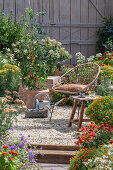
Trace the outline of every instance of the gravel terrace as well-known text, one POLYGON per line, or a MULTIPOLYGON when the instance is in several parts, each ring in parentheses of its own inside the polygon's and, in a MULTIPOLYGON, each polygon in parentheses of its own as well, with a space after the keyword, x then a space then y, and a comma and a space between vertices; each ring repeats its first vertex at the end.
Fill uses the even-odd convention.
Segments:
POLYGON ((48 118, 25 118, 25 114, 24 112, 20 114, 17 118, 17 123, 14 123, 13 126, 13 131, 14 135, 19 136, 17 135, 22 134, 26 137, 30 134, 30 138, 28 138, 28 141, 32 143, 43 144, 54 144, 73 145, 76 140, 77 140, 76 138, 77 126, 73 124, 73 126, 72 127, 68 127, 68 124, 72 109, 72 107, 70 106, 56 106, 54 111, 53 114, 51 122, 50 122, 48 118))

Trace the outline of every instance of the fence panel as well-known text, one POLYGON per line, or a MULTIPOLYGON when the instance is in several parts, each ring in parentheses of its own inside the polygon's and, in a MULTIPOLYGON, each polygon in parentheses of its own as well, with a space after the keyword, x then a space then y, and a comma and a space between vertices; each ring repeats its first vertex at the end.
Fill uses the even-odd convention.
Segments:
POLYGON ((46 16, 39 16, 38 21, 44 25, 45 29, 46 32, 48 36, 62 42, 63 46, 73 55, 72 59, 67 61, 66 63, 76 64, 76 58, 75 54, 80 51, 81 52, 86 56, 95 55, 96 51, 96 42, 97 38, 96 36, 96 32, 98 28, 102 27, 102 17, 108 17, 113 16, 113 9, 112 11, 113 4, 113 0, 0 0, 0 9, 4 9, 7 14, 9 10, 13 10, 17 20, 21 18, 20 17, 24 12, 25 8, 29 8, 30 7, 32 8, 34 12, 40 11, 44 11, 47 13, 46 16))

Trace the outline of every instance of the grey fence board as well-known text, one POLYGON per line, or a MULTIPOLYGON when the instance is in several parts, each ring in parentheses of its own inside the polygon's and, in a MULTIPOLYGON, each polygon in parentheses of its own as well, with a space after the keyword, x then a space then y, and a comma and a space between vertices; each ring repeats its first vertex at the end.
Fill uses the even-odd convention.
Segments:
POLYGON ((24 12, 25 8, 29 8, 30 6, 32 8, 34 12, 44 11, 48 14, 45 16, 40 16, 37 18, 39 22, 43 24, 46 32, 48 36, 62 42, 63 46, 73 55, 72 59, 67 61, 66 63, 76 64, 76 58, 75 54, 80 51, 81 52, 86 56, 95 55, 96 53, 96 42, 97 38, 96 33, 97 29, 102 27, 102 17, 108 17, 113 16, 113 9, 112 11, 113 4, 113 0, 0 0, 0 9, 4 9, 7 14, 9 10, 13 10, 17 20, 20 19, 21 15, 25 13, 24 12))

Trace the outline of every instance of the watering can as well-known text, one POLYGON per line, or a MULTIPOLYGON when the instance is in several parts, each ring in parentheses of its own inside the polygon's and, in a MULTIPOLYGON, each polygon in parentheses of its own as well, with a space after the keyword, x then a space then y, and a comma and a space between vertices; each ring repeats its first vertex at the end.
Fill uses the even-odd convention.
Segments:
MULTIPOLYGON (((47 110, 47 108, 49 108, 50 108, 50 99, 48 94, 44 93, 40 93, 36 95, 35 96, 33 102, 33 108, 40 111, 43 110, 47 110), (44 100, 39 100, 38 97, 43 95, 44 96, 44 100)), ((49 109, 48 110, 48 114, 50 113, 49 109)))

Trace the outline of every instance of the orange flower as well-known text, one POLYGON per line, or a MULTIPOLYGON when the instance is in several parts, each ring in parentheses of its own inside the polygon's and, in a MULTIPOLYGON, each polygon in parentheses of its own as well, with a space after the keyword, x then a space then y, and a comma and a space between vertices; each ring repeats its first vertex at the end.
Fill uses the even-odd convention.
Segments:
POLYGON ((33 57, 32 56, 31 61, 35 60, 35 57, 33 57))
POLYGON ((105 52, 104 55, 108 54, 108 52, 105 52))
POLYGON ((36 77, 36 81, 37 80, 40 78, 36 77))
POLYGON ((10 147, 6 145, 2 147, 5 148, 6 148, 6 149, 10 147))
POLYGON ((9 155, 8 152, 3 152, 2 155, 9 155))
POLYGON ((9 161, 10 159, 11 161, 15 159, 11 157, 9 157, 9 161))
POLYGON ((14 151, 12 151, 9 153, 16 155, 18 155, 18 153, 14 151))

